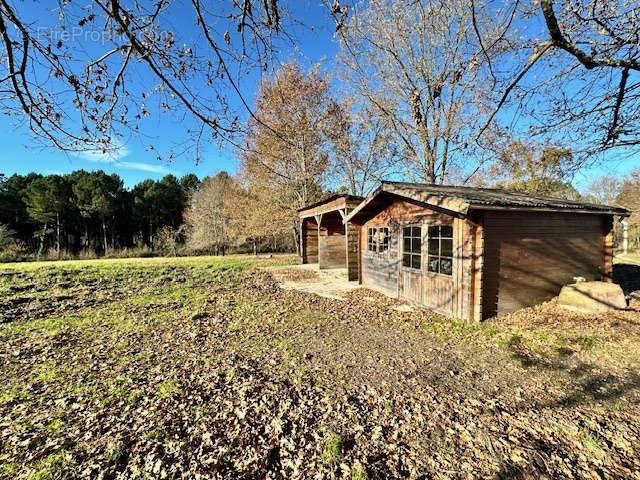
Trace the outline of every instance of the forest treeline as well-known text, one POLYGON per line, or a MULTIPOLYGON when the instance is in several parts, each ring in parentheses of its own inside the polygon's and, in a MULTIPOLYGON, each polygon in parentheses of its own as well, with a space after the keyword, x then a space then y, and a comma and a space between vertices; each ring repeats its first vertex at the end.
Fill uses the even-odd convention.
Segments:
POLYGON ((132 249, 147 249, 151 251, 158 247, 159 235, 165 227, 179 228, 187 201, 200 184, 198 177, 191 173, 179 179, 172 175, 168 175, 158 181, 147 179, 129 189, 125 188, 123 180, 116 174, 109 175, 102 171, 91 171, 79 170, 65 175, 42 175, 35 173, 0 178, 0 250, 4 250, 5 259, 17 259, 34 255, 41 256, 47 253, 51 257, 109 255, 113 250, 132 249))
MULTIPOLYGON (((266 212, 275 213, 273 206, 260 206, 261 197, 250 194, 252 189, 243 187, 238 177, 232 177, 224 171, 200 180, 194 173, 178 178, 170 174, 159 180, 147 179, 130 188, 125 188, 123 180, 116 174, 107 174, 101 170, 93 171, 78 170, 66 175, 43 175, 35 173, 24 175, 0 176, 0 261, 16 261, 42 259, 54 259, 191 254, 207 253, 224 254, 230 249, 237 251, 295 251, 296 245, 289 223, 283 224, 281 217, 263 217, 266 212)), ((286 215, 291 208, 279 208, 286 215)))

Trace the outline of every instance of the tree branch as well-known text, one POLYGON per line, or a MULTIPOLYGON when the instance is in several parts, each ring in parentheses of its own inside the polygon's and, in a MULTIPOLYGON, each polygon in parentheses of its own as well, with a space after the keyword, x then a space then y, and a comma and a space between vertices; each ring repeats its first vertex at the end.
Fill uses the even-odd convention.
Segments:
POLYGON ((575 57, 578 61, 588 69, 599 67, 625 68, 640 71, 640 62, 630 58, 624 59, 620 59, 605 57, 598 58, 588 54, 581 49, 574 43, 566 39, 561 30, 553 9, 553 0, 540 0, 540 5, 551 39, 553 46, 564 50, 575 57))

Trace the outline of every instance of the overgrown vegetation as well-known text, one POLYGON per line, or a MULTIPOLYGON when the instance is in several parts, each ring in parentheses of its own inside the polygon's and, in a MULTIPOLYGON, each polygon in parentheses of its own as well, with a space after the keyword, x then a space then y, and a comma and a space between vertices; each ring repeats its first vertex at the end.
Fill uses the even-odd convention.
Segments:
POLYGON ((560 311, 552 304, 527 309, 494 322, 472 324, 435 317, 423 311, 403 312, 393 309, 399 302, 369 290, 355 290, 343 302, 279 288, 269 273, 256 267, 287 264, 294 257, 276 256, 272 259, 233 257, 159 258, 0 265, 0 479, 87 477, 147 478, 176 477, 251 478, 256 472, 288 478, 458 478, 462 475, 507 478, 565 477, 591 478, 594 470, 603 478, 630 478, 639 469, 640 373, 638 301, 633 300, 630 311, 592 316, 560 311))

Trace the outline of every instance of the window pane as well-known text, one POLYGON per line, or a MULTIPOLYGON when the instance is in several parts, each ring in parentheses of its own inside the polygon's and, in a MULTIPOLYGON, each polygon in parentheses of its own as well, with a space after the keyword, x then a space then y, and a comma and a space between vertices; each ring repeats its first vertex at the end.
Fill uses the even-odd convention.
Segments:
POLYGON ((436 238, 429 238, 428 243, 428 253, 431 255, 438 255, 439 253, 439 240, 436 238))
POLYGON ((421 267, 421 256, 419 255, 412 255, 412 268, 416 269, 420 269, 421 267))
POLYGON ((438 237, 439 235, 439 227, 437 226, 430 226, 428 229, 428 236, 431 238, 438 237))
POLYGON ((445 256, 453 256, 453 243, 452 239, 442 239, 441 242, 441 246, 440 255, 445 256))
POLYGON ((409 254, 403 254, 403 266, 408 267, 412 266, 411 265, 411 255, 409 254))
POLYGON ((421 239, 419 238, 413 238, 412 241, 412 253, 415 253, 420 254, 421 252, 421 239))
POLYGON ((442 226, 441 229, 441 237, 445 237, 452 238, 453 234, 453 227, 450 225, 446 226, 442 226))
POLYGON ((417 237, 421 237, 421 227, 412 227, 412 236, 417 237))
POLYGON ((440 259, 440 265, 441 271, 440 273, 448 275, 452 275, 452 260, 453 259, 444 257, 440 259))
POLYGON ((431 256, 431 254, 428 258, 428 271, 438 273, 439 258, 436 256, 431 256))
POLYGON ((411 227, 403 227, 403 236, 406 237, 410 237, 411 235, 411 227))
POLYGON ((410 252, 411 250, 411 238, 404 238, 403 241, 403 251, 406 252, 410 252))

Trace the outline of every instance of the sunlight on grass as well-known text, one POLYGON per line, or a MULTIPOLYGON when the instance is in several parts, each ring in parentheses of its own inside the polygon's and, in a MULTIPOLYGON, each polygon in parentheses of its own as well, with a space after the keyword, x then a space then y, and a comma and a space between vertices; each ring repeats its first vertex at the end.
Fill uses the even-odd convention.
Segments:
POLYGON ((271 266, 293 263, 293 256, 289 254, 275 255, 270 259, 248 255, 210 256, 175 257, 157 257, 110 259, 73 260, 32 262, 0 263, 0 270, 9 269, 20 271, 29 271, 46 267, 60 269, 80 269, 88 267, 93 267, 104 270, 112 270, 120 268, 141 267, 157 267, 171 265, 220 268, 241 269, 256 264, 271 266))

